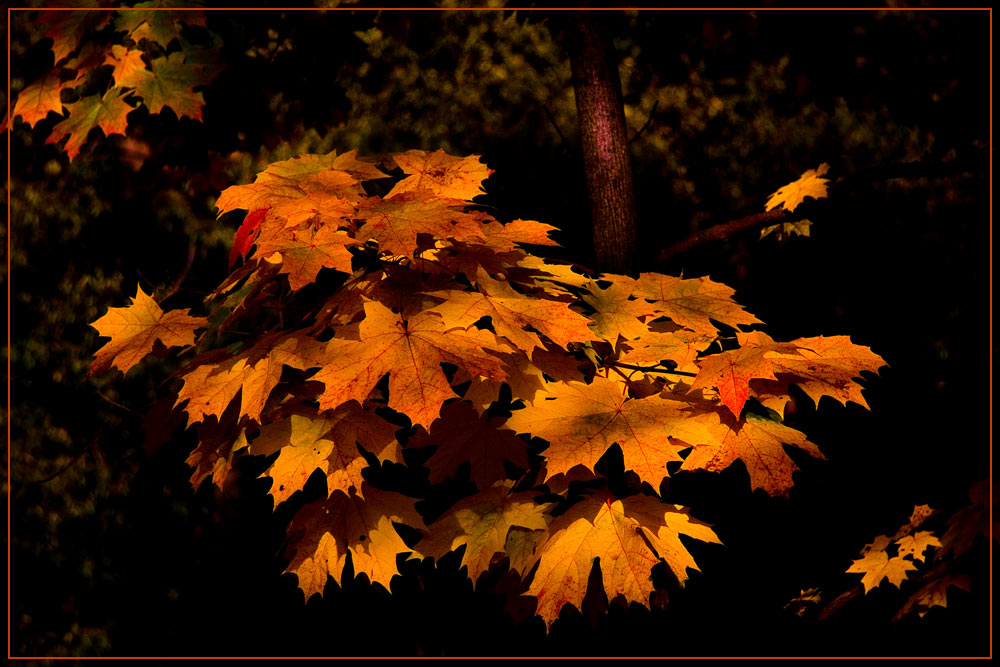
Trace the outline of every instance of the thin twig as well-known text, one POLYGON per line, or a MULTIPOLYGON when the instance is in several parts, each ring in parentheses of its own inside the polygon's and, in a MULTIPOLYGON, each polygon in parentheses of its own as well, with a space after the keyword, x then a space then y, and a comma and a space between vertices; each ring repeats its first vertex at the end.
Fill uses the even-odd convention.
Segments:
POLYGON ((189 236, 189 245, 185 264, 175 280, 170 287, 168 291, 159 301, 161 304, 175 294, 179 290, 181 285, 186 278, 193 265, 197 249, 197 244, 194 236, 189 236))
POLYGON ((655 261, 659 263, 665 262, 677 255, 682 254, 703 243, 715 240, 725 240, 737 232, 755 227, 789 221, 795 218, 788 211, 782 208, 741 218, 725 223, 716 225, 694 233, 681 241, 666 248, 658 254, 655 261))
MULTIPOLYGON (((865 170, 846 176, 830 186, 831 190, 843 192, 859 184, 903 178, 946 178, 969 174, 976 176, 982 176, 982 166, 974 160, 967 159, 941 163, 923 163, 917 162, 885 165, 875 168, 865 170)), ((691 234, 686 238, 666 248, 658 253, 655 262, 661 263, 704 243, 717 240, 724 240, 736 233, 747 229, 800 219, 802 215, 792 214, 782 208, 741 218, 707 228, 691 234)))
POLYGON ((143 415, 134 410, 111 399, 99 391, 96 391, 97 395, 104 400, 110 404, 132 415, 141 419, 143 418, 143 415))
POLYGON ((643 125, 628 142, 629 145, 636 141, 645 130, 651 125, 653 118, 658 106, 658 100, 655 100, 652 108, 650 111, 646 121, 643 125))
POLYGON ((690 377, 696 377, 698 373, 683 372, 681 371, 669 370, 659 365, 649 366, 642 366, 615 361, 607 362, 606 366, 617 367, 647 372, 653 372, 663 374, 668 374, 685 376, 690 377))
POLYGON ((566 141, 565 137, 561 131, 553 115, 549 109, 547 105, 542 105, 543 110, 553 126, 559 137, 562 145, 566 145, 566 141))

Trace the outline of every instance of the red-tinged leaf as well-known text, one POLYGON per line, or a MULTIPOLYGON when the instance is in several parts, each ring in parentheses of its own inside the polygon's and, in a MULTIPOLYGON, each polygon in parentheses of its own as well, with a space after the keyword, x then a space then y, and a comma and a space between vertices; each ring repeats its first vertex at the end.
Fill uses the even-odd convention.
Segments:
POLYGON ((43 36, 53 39, 52 49, 55 56, 54 61, 57 65, 71 54, 79 45, 83 37, 88 31, 100 29, 107 24, 111 16, 111 10, 94 10, 52 10, 41 12, 38 22, 50 25, 43 36))
POLYGON ((229 258, 229 268, 231 271, 238 255, 245 261, 247 254, 253 245, 260 230, 261 225, 269 209, 263 208, 251 211, 245 218, 240 227, 234 235, 233 247, 232 247, 229 258))

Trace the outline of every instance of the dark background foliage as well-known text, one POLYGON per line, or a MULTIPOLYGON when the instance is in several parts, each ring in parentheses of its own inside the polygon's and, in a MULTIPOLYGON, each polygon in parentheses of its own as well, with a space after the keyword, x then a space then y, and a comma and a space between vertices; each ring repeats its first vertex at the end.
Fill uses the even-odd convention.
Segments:
MULTIPOLYGON (((626 609, 591 595, 582 613, 566 611, 547 637, 540 619, 516 622, 504 612, 502 572, 486 575, 475 590, 454 559, 406 563, 391 593, 350 577, 305 604, 282 558, 285 522, 304 496, 272 512, 262 459, 245 458, 230 490, 191 489, 184 460, 193 439, 180 432, 159 449, 144 440, 141 415, 175 383, 171 362, 151 357, 130 373, 86 379, 90 356, 102 344, 88 323, 134 294, 137 283, 162 295, 183 275, 182 287, 164 305, 199 310, 201 298, 223 278, 236 216, 214 221, 213 204, 221 188, 248 181, 268 163, 304 152, 358 149, 363 156, 415 148, 481 155, 495 172, 484 199, 501 219, 530 218, 559 226, 560 256, 587 264, 591 253, 573 96, 559 13, 529 12, 209 12, 207 28, 221 37, 224 72, 205 90, 204 123, 135 111, 126 137, 95 134, 75 161, 44 140, 56 120, 11 124, 11 383, 12 647, 13 655, 432 655, 442 654, 847 655, 984 655, 988 650, 987 545, 981 540, 966 559, 975 581, 971 594, 952 589, 947 608, 890 624, 904 597, 886 583, 824 622, 783 608, 803 588, 819 586, 827 600, 858 582, 844 571, 865 543, 896 528, 919 502, 950 512, 964 504, 968 487, 988 475, 988 13, 980 12, 884 11, 802 12, 609 12, 602 17, 620 56, 628 125, 638 135, 632 145, 642 249, 637 268, 724 281, 777 339, 847 333, 890 363, 866 392, 872 411, 802 398, 792 421, 820 445, 829 460, 796 459, 802 469, 788 500, 751 492, 741 464, 719 474, 676 474, 664 486, 665 497, 713 524, 726 546, 691 545, 702 570, 660 610, 626 609), (698 229, 760 211, 769 193, 826 161, 834 178, 853 177, 829 200, 801 208, 814 223, 811 236, 778 243, 752 229, 655 266, 655 252, 698 229), (918 163, 906 178, 892 178, 904 163, 918 163)), ((14 11, 10 26, 13 95, 52 63, 31 11, 14 11)))

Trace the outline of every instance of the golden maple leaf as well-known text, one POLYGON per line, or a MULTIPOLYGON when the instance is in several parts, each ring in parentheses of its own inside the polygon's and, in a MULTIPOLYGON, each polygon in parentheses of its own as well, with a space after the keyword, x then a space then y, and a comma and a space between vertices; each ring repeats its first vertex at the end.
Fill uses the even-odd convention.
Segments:
POLYGON ((432 153, 418 150, 411 150, 401 154, 394 154, 393 159, 408 177, 397 183, 386 197, 391 198, 403 193, 423 189, 428 190, 437 197, 470 200, 484 192, 480 184, 493 172, 486 165, 481 163, 479 156, 456 157, 448 155, 441 149, 432 153))
POLYGON ((625 467, 636 472, 642 480, 656 488, 667 474, 666 463, 682 460, 678 452, 686 447, 673 442, 667 437, 678 438, 690 444, 721 445, 707 424, 716 418, 710 406, 692 403, 666 393, 642 398, 628 398, 624 382, 597 376, 590 385, 579 382, 549 383, 547 397, 513 413, 504 426, 518 433, 528 433, 548 440, 550 444, 545 453, 548 478, 582 464, 591 470, 612 444, 618 443, 623 451, 625 467))
POLYGON ((125 373, 153 350, 156 339, 168 347, 192 345, 194 341, 194 331, 209 324, 206 318, 188 316, 189 309, 163 311, 152 297, 142 291, 141 286, 137 286, 137 293, 129 307, 109 308, 107 313, 91 324, 104 337, 110 337, 111 341, 99 350, 90 370, 90 374, 102 373, 113 366, 125 373))
POLYGON ((383 376, 389 372, 389 406, 407 414, 415 425, 429 426, 438 416, 444 400, 456 396, 439 364, 444 361, 462 366, 472 374, 502 380, 506 378, 501 360, 486 350, 500 351, 495 335, 486 331, 454 328, 434 312, 423 311, 405 318, 378 302, 368 302, 364 304, 365 318, 359 326, 360 340, 331 339, 322 355, 318 354, 313 365, 323 366, 313 378, 325 384, 325 391, 319 398, 320 409, 334 408, 350 400, 363 401, 383 376))
POLYGON ((579 608, 586 593, 587 583, 595 558, 599 558, 603 585, 609 600, 622 595, 626 601, 648 605, 653 586, 650 578, 651 568, 663 559, 682 586, 687 577, 687 568, 698 570, 697 564, 679 538, 683 534, 703 541, 721 543, 708 525, 691 518, 685 508, 663 503, 656 497, 640 495, 617 499, 605 494, 595 494, 586 498, 555 519, 549 527, 550 536, 540 549, 540 562, 527 593, 539 599, 537 611, 550 627, 565 603, 572 604, 579 608))
POLYGON ((297 513, 289 527, 291 558, 287 571, 295 574, 307 600, 315 593, 322 593, 329 575, 340 584, 347 554, 351 552, 355 575, 366 574, 372 583, 379 583, 389 590, 392 577, 399 573, 396 564, 397 553, 412 552, 415 557, 421 556, 404 543, 393 525, 397 522, 426 531, 423 521, 413 507, 413 500, 397 493, 364 486, 360 490, 363 494, 347 494, 338 490, 328 499, 308 504, 297 513))
POLYGON ((769 211, 779 206, 790 212, 794 210, 807 196, 817 199, 827 197, 828 193, 827 185, 829 180, 821 177, 830 169, 828 163, 824 163, 814 170, 808 170, 802 174, 800 178, 780 188, 768 200, 765 207, 765 211, 769 211))
POLYGON ((722 414, 720 422, 711 426, 713 437, 722 444, 697 444, 684 460, 680 470, 704 470, 720 472, 728 467, 738 459, 743 461, 749 474, 752 489, 762 489, 772 496, 787 496, 793 482, 793 474, 798 468, 785 451, 783 445, 792 445, 819 459, 825 458, 816 445, 809 441, 803 433, 777 422, 751 415, 737 421, 732 415, 722 414))

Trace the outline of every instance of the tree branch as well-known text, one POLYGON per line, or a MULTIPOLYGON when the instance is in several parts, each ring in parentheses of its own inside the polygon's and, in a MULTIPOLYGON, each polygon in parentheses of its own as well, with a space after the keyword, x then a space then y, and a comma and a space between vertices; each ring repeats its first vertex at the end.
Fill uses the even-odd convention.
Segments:
POLYGON ((725 223, 716 225, 694 233, 681 241, 666 248, 658 254, 655 261, 661 263, 679 254, 684 253, 701 244, 715 240, 724 240, 736 233, 747 229, 789 221, 796 218, 782 208, 741 218, 725 223))
MULTIPOLYGON (((958 176, 963 174, 982 175, 982 166, 973 160, 966 159, 937 163, 927 163, 915 162, 885 165, 860 171, 849 175, 830 185, 830 190, 842 192, 860 183, 890 180, 900 178, 944 178, 958 176)), ((660 251, 655 259, 655 263, 662 263, 697 246, 710 241, 726 239, 736 233, 748 229, 801 219, 801 214, 790 214, 782 208, 767 212, 755 214, 717 225, 693 233, 686 238, 660 251)))

